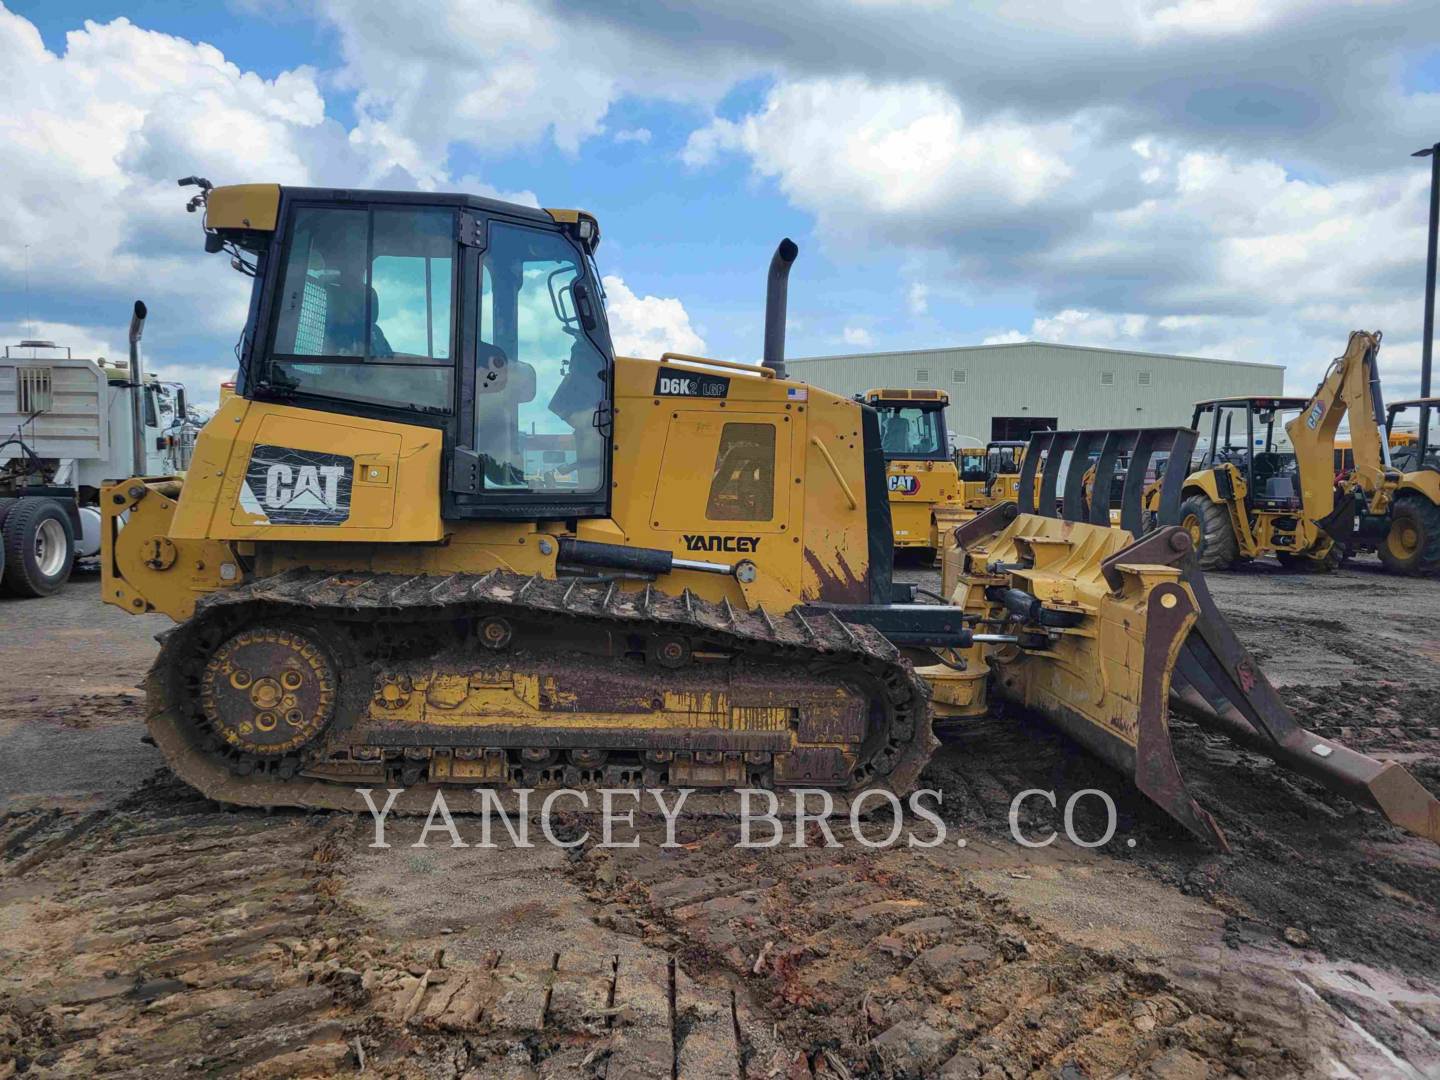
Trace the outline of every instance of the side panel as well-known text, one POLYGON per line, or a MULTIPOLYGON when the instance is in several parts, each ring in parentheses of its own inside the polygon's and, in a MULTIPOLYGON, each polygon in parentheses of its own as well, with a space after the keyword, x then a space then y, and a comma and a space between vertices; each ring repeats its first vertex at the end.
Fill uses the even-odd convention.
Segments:
MULTIPOLYGON (((106 374, 91 360, 56 358, 0 357, 0 442, 19 435, 32 452, 43 458, 73 459, 79 461, 104 461, 111 453, 111 432, 104 415, 109 391, 106 374), (20 402, 22 380, 28 384, 26 397, 33 393, 47 406, 38 413, 31 401, 20 402)), ((20 457, 23 450, 13 443, 0 449, 0 462, 20 457)), ((129 452, 129 442, 123 448, 129 452)))
POLYGON ((688 587, 702 598, 764 603, 774 611, 804 600, 859 602, 869 599, 866 494, 859 404, 815 388, 724 368, 709 370, 693 364, 660 363, 622 357, 616 363, 616 406, 612 498, 616 535, 599 536, 599 523, 580 523, 581 536, 671 551, 679 558, 732 564, 747 558, 760 570, 756 586, 742 590, 733 577, 678 571, 663 583, 668 592, 688 587), (749 521, 731 500, 737 478, 733 461, 720 453, 727 425, 770 425, 775 429, 775 466, 769 513, 749 521))
POLYGON ((443 433, 433 429, 234 398, 227 400, 199 437, 171 534, 178 539, 422 542, 440 540, 445 533, 440 517, 440 467, 443 433))

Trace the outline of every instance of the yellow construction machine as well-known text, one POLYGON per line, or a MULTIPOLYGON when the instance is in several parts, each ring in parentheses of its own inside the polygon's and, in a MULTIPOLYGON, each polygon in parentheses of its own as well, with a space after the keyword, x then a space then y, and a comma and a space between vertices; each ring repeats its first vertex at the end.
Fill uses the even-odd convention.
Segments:
POLYGON ((1345 551, 1317 524, 1315 511, 1334 484, 1334 449, 1323 458, 1326 485, 1323 492, 1301 484, 1302 467, 1289 435, 1289 422, 1304 411, 1308 399, 1297 397, 1255 396, 1217 399, 1196 404, 1191 424, 1204 441, 1185 481, 1180 525, 1190 534, 1203 569, 1223 569, 1267 554, 1296 569, 1331 569, 1341 562, 1345 551))
POLYGON ((1197 405, 1192 424, 1206 442, 1193 461, 1183 489, 1180 524, 1191 534, 1202 568, 1219 569, 1263 555, 1275 555, 1283 565, 1303 569, 1332 569, 1356 551, 1377 551, 1386 568, 1397 573, 1420 574, 1440 572, 1440 474, 1433 451, 1406 444, 1405 433, 1396 430, 1396 417, 1431 413, 1440 402, 1420 400, 1398 403, 1386 414, 1377 360, 1382 334, 1355 331, 1310 397, 1250 397, 1219 399, 1197 405), (1339 438, 1340 424, 1348 419, 1349 439, 1339 438))
POLYGON ((1440 431, 1440 398, 1424 398, 1394 402, 1384 409, 1384 437, 1369 435, 1373 419, 1378 426, 1381 400, 1377 375, 1369 411, 1358 417, 1351 413, 1352 442, 1357 426, 1365 430, 1365 440, 1381 445, 1380 467, 1362 467, 1360 454, 1342 480, 1339 496, 1342 508, 1347 500, 1353 510, 1354 529, 1345 536, 1343 522, 1334 525, 1349 550, 1375 550, 1386 569, 1398 574, 1429 575, 1440 573, 1440 451, 1430 434, 1440 431))
MULTIPOLYGON (((1058 520, 1005 503, 946 536, 949 603, 924 603, 892 580, 893 536, 880 412, 785 377, 785 288, 796 245, 783 241, 770 264, 763 364, 749 365, 667 354, 656 361, 614 356, 595 259, 600 227, 586 212, 532 209, 473 196, 252 186, 214 188, 195 177, 209 251, 225 251, 255 280, 235 391, 200 434, 186 477, 135 477, 105 489, 103 599, 133 613, 160 612, 176 620, 146 681, 149 730, 174 772, 209 797, 241 805, 365 808, 357 789, 404 787, 395 809, 424 811, 441 789, 454 809, 477 809, 515 789, 600 786, 726 788, 914 789, 935 746, 932 722, 963 723, 1006 700, 1037 710, 1122 769, 1168 812, 1211 843, 1224 839, 1186 792, 1170 752, 1166 699, 1193 687, 1218 717, 1261 715, 1270 753, 1337 786, 1415 831, 1440 839, 1440 807, 1406 773, 1302 732, 1231 635, 1183 558, 1189 537, 1173 527, 1138 540, 1139 490, 1126 528, 1058 520), (1177 663, 1193 653, 1204 670, 1182 684, 1177 663)), ((1032 452, 1020 491, 1037 487, 1032 452)))
POLYGON ((885 463, 895 550, 915 550, 933 559, 940 548, 942 531, 957 521, 965 505, 959 471, 949 449, 944 412, 950 401, 945 391, 927 389, 871 389, 856 398, 878 412, 885 463))
POLYGON ((967 484, 965 505, 971 509, 984 509, 1003 502, 1017 501, 1019 476, 1025 457, 1027 443, 1019 441, 991 441, 985 447, 982 460, 983 482, 974 493, 967 484))

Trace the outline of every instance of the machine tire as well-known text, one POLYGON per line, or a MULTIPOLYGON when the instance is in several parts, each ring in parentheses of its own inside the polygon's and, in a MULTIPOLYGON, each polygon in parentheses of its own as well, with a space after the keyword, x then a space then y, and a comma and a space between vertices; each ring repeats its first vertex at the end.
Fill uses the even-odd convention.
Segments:
POLYGON ((1390 517, 1390 530, 1377 546, 1378 554, 1386 569, 1393 573, 1408 575, 1433 574, 1440 570, 1440 507, 1419 495, 1406 494, 1395 500, 1390 517))
POLYGON ((1200 567, 1205 570, 1223 570, 1234 564, 1239 556, 1239 546, 1225 507, 1212 501, 1204 494, 1194 494, 1183 500, 1180 511, 1180 526, 1188 530, 1194 540, 1197 526, 1200 533, 1200 540, 1195 546, 1195 556, 1200 567))
POLYGON ((5 570, 2 587, 9 595, 21 597, 44 597, 58 591, 69 578, 75 560, 75 541, 73 527, 64 507, 52 499, 36 497, 23 499, 10 509, 0 530, 0 539, 3 543, 5 570))

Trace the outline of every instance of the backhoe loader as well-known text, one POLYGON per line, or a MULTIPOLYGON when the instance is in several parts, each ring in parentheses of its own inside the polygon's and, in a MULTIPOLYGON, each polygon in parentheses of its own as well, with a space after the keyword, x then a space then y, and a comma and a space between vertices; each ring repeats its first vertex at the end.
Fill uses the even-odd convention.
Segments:
POLYGON ((1391 454, 1397 415, 1435 408, 1435 401, 1400 402, 1386 414, 1378 365, 1381 334, 1355 331, 1309 398, 1231 398, 1198 404, 1192 425, 1208 439, 1185 482, 1180 523, 1192 536, 1202 568, 1219 569, 1263 555, 1275 555, 1283 565, 1304 569, 1332 569, 1355 551, 1377 551, 1384 566, 1395 573, 1420 574, 1440 572, 1440 474, 1433 455, 1409 449, 1391 454), (1338 438, 1339 425, 1348 418, 1349 439, 1338 438))
MULTIPOLYGON (((365 809, 360 789, 400 787, 393 809, 424 812, 441 789, 453 809, 481 810, 534 787, 690 787, 723 803, 734 787, 829 788, 843 804, 858 790, 912 791, 936 744, 932 723, 963 724, 1008 700, 1048 718, 1114 764, 1196 835, 1223 847, 1224 837, 1186 792, 1170 749, 1166 713, 1180 658, 1194 654, 1206 674, 1189 680, 1217 715, 1261 716, 1266 752, 1330 783, 1416 832, 1440 840, 1440 806, 1402 770, 1299 730, 1183 563, 1189 536, 1172 527, 1137 540, 1141 489, 1128 490, 1124 528, 995 506, 945 536, 953 603, 923 603, 891 578, 894 547, 880 413, 871 407, 785 377, 785 290, 797 247, 786 239, 771 260, 761 365, 665 354, 657 361, 614 356, 595 259, 600 225, 584 211, 532 209, 474 196, 252 186, 216 187, 192 177, 209 251, 226 251, 254 283, 235 390, 199 435, 186 477, 134 477, 105 489, 103 599, 133 613, 160 612, 175 621, 145 682, 149 732, 177 775, 211 798, 238 805, 365 809)), ((1038 482, 1032 448, 1019 487, 1057 506, 1054 469, 1038 482)), ((1179 504, 1178 475, 1163 487, 1166 508, 1179 504)), ((1115 457, 1103 449, 1098 463, 1108 485, 1115 457)), ((1166 430, 1177 447, 1194 433, 1166 430)))
MULTIPOLYGON (((1308 399, 1294 397, 1259 396, 1215 399, 1197 404, 1190 424, 1204 439, 1185 482, 1180 523, 1191 536, 1203 569, 1221 569, 1268 554, 1285 565, 1297 569, 1332 569, 1341 562, 1345 551, 1315 522, 1314 501, 1326 496, 1300 484, 1301 467, 1288 433, 1288 420, 1303 413, 1308 399)), ((1333 450, 1325 459, 1326 477, 1334 485, 1333 450)))
POLYGON ((1440 450, 1432 440, 1430 432, 1440 432, 1440 397, 1395 402, 1386 407, 1385 444, 1389 449, 1391 468, 1376 484, 1372 474, 1363 475, 1355 471, 1347 475, 1342 487, 1350 492, 1356 507, 1356 532, 1348 542, 1352 548, 1376 551, 1386 568, 1398 574, 1440 574, 1440 450), (1414 431, 1400 429, 1400 423, 1415 423, 1414 431))
POLYGON ((942 530, 964 509, 963 488, 957 465, 949 450, 944 413, 950 400, 944 391, 924 389, 871 389, 856 398, 879 413, 882 446, 887 468, 887 485, 895 549, 915 550, 933 560, 939 549, 942 530))
POLYGON ((1332 538, 1342 552, 1375 551, 1388 572, 1403 574, 1432 574, 1440 572, 1440 466, 1428 443, 1429 424, 1418 423, 1416 444, 1392 449, 1398 423, 1414 415, 1422 419, 1436 408, 1435 400, 1404 401, 1385 408, 1379 365, 1380 333, 1355 332, 1350 337, 1345 352, 1333 361, 1302 412, 1286 428, 1295 449, 1306 517, 1332 538), (1341 420, 1348 421, 1352 466, 1336 483, 1333 471, 1333 449, 1341 420))

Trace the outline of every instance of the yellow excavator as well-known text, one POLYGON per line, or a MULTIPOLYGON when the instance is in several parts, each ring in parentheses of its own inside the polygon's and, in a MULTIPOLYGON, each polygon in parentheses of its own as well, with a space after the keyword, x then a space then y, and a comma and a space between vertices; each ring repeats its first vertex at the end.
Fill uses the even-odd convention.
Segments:
POLYGON ((949 449, 945 418, 949 397, 941 390, 880 388, 868 390, 856 398, 878 412, 885 460, 894 545, 897 550, 914 550, 933 560, 940 547, 942 530, 964 509, 961 476, 949 449))
MULTIPOLYGON (((1194 834, 1223 847, 1223 835, 1187 792, 1169 747, 1169 700, 1220 730, 1245 727, 1262 750, 1439 841, 1440 807, 1399 765, 1378 762, 1300 729, 1211 605, 1201 578, 1184 563, 1189 537, 1173 526, 1139 539, 1140 490, 1129 491, 1124 528, 997 505, 946 536, 947 603, 925 603, 892 579, 893 543, 880 415, 871 407, 785 377, 785 291, 797 248, 787 239, 771 260, 761 365, 667 354, 653 361, 614 355, 595 258, 600 225, 584 211, 534 209, 473 196, 247 185, 218 188, 192 176, 208 248, 254 278, 235 391, 201 432, 185 477, 134 477, 104 489, 102 598, 132 613, 160 612, 175 621, 145 682, 149 731, 175 774, 208 796, 231 804, 365 809, 359 789, 403 787, 394 809, 423 812, 442 789, 453 809, 476 809, 535 787, 695 787, 827 788, 843 799, 864 789, 911 792, 936 745, 932 724, 962 724, 1008 701, 1038 712, 1113 763, 1194 834)), ((1078 506, 1070 479, 1060 500, 1052 466, 1038 482, 1032 449, 1019 490, 1044 489, 1044 506, 1078 506)), ((1179 500, 1178 478, 1165 486, 1166 507, 1179 500)))

